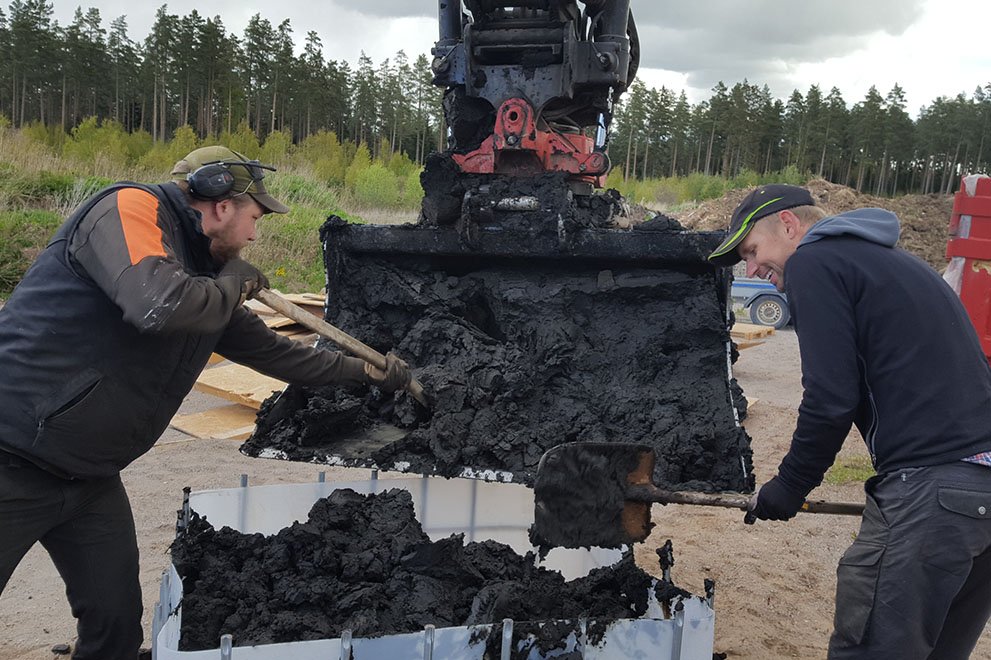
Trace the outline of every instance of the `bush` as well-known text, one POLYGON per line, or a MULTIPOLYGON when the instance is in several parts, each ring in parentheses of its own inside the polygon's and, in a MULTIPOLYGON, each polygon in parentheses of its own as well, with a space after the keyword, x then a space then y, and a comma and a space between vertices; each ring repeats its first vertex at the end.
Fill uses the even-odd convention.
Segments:
POLYGON ((35 143, 57 150, 61 152, 67 139, 67 135, 60 127, 54 126, 47 126, 40 121, 36 120, 31 122, 26 126, 21 129, 22 134, 35 143))
POLYGON ((420 180, 421 168, 416 168, 408 173, 404 182, 402 194, 402 204, 403 208, 418 210, 421 206, 424 193, 420 180))
POLYGON ((113 163, 127 165, 131 163, 127 147, 128 139, 122 124, 111 120, 105 120, 101 123, 94 117, 88 117, 71 131, 71 136, 65 143, 63 147, 64 156, 77 159, 87 166, 92 166, 100 157, 113 163))
POLYGON ((152 136, 148 131, 142 130, 138 130, 127 136, 125 140, 125 148, 131 163, 137 163, 147 153, 153 148, 153 140, 152 136))
POLYGON ((256 135, 246 120, 242 119, 237 126, 234 133, 222 132, 219 143, 251 159, 255 159, 259 156, 261 149, 256 135))
POLYGON ((62 217, 50 212, 34 210, 0 211, 0 295, 7 296, 20 280, 28 266, 35 259, 62 222, 62 217))
POLYGON ((269 134, 260 152, 259 159, 262 163, 282 167, 286 160, 291 155, 292 143, 291 136, 278 130, 269 134))
POLYGON ((756 187, 762 184, 759 175, 755 171, 744 168, 734 177, 728 182, 728 189, 744 189, 756 187))
POLYGON ((353 158, 348 167, 345 174, 345 187, 352 191, 356 191, 356 185, 359 174, 363 171, 371 166, 371 158, 369 150, 366 144, 362 143, 357 148, 353 158))
POLYGON ((367 206, 391 208, 397 206, 400 199, 398 182, 394 174, 379 162, 375 162, 368 167, 358 172, 354 187, 355 194, 359 202, 367 206))
POLYGON ((401 179, 405 179, 413 172, 419 173, 420 169, 419 165, 411 160, 405 152, 396 152, 389 161, 387 165, 388 169, 396 176, 401 179))
POLYGON ((612 169, 608 174, 605 187, 608 189, 614 189, 620 191, 622 194, 622 189, 624 186, 624 180, 622 168, 617 166, 612 169))
POLYGON ((308 137, 300 144, 298 152, 304 161, 309 163, 313 166, 315 174, 324 182, 334 185, 344 185, 347 167, 345 157, 345 152, 335 133, 321 130, 317 133, 308 137))

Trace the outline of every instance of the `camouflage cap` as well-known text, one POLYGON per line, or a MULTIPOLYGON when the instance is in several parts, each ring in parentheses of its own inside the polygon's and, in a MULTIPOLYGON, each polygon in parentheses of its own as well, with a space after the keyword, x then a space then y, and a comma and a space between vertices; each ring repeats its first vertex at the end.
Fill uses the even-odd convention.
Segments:
POLYGON ((226 164, 234 178, 234 195, 249 194, 266 212, 284 214, 289 212, 290 208, 277 200, 268 193, 262 181, 266 169, 257 161, 250 160, 245 156, 226 147, 217 145, 196 149, 176 163, 171 174, 174 180, 187 180, 188 175, 206 164, 222 162, 226 164), (244 162, 243 166, 238 164, 244 162))

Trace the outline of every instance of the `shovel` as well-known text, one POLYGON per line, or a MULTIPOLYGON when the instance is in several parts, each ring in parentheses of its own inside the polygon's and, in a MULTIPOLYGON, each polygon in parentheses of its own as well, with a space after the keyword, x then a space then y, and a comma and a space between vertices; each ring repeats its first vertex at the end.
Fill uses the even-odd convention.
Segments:
MULTIPOLYGON (((751 496, 662 490, 651 483, 655 459, 651 447, 629 443, 594 443, 574 442, 556 446, 547 451, 539 462, 534 486, 535 504, 535 521, 531 536, 539 545, 569 547, 614 547, 644 540, 652 530, 650 505, 654 502, 724 507, 747 511, 751 496)), ((806 512, 861 516, 864 504, 806 501, 800 509, 806 512)))
MULTIPOLYGON (((255 298, 272 309, 297 322, 321 336, 334 342, 357 357, 362 359, 384 372, 387 366, 385 356, 372 348, 323 320, 304 310, 270 289, 262 289, 255 294, 255 298)), ((422 385, 413 378, 406 388, 411 396, 425 408, 429 408, 422 385)))

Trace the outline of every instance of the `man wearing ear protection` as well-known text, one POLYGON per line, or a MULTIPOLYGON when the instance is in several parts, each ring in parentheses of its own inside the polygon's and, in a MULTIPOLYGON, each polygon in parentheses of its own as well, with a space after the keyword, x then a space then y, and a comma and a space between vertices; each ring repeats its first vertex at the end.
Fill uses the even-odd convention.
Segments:
POLYGON ((407 365, 390 352, 384 373, 356 358, 303 345, 276 334, 241 304, 269 283, 263 274, 239 257, 241 248, 255 240, 255 223, 265 213, 286 213, 290 210, 266 191, 263 172, 273 169, 221 146, 198 148, 174 166, 172 182, 158 185, 116 184, 96 194, 69 217, 29 269, 0 314, 0 592, 21 559, 37 540, 46 548, 66 584, 67 596, 79 626, 73 659, 135 659, 142 640, 138 552, 132 515, 118 472, 149 449, 161 435, 213 352, 272 376, 301 385, 377 386, 391 392, 411 382, 407 365))

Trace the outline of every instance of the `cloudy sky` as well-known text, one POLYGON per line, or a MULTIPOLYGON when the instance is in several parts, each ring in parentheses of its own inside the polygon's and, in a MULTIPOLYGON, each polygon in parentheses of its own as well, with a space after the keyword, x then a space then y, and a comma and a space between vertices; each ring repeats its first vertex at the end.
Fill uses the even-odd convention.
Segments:
MULTIPOLYGON (((640 35, 642 59, 639 77, 650 86, 684 89, 692 103, 708 98, 713 85, 722 80, 729 86, 744 79, 758 85, 768 85, 774 97, 786 99, 795 88, 805 93, 812 84, 818 84, 825 94, 835 85, 849 105, 861 101, 872 83, 884 96, 896 82, 906 91, 909 113, 915 118, 920 108, 939 96, 972 95, 975 88, 991 83, 991 51, 988 47, 987 26, 991 24, 991 1, 975 0, 953 3, 939 0, 631 0, 640 35)), ((204 16, 219 15, 227 29, 241 34, 250 16, 259 13, 276 25, 288 17, 299 48, 311 29, 321 37, 326 58, 356 63, 363 50, 377 64, 402 48, 411 59, 429 51, 437 36, 437 0, 283 0, 265 3, 240 0, 215 0, 207 7, 195 0, 173 0, 167 4, 169 13, 185 15, 195 8, 204 16)), ((142 40, 148 34, 159 2, 135 3, 131 0, 91 0, 81 6, 99 8, 106 28, 114 17, 126 15, 131 39, 142 40)), ((67 0, 54 0, 55 18, 62 24, 70 23, 77 4, 67 0)))

